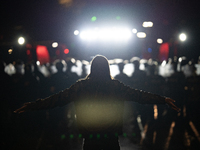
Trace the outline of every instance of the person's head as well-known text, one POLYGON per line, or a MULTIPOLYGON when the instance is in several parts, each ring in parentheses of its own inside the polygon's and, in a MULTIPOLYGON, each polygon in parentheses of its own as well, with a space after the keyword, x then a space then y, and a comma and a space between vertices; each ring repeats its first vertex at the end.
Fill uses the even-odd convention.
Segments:
POLYGON ((63 72, 64 65, 63 61, 58 59, 59 60, 55 60, 54 63, 56 68, 58 72, 63 72))
POLYGON ((87 77, 87 78, 100 80, 111 80, 112 78, 110 74, 110 70, 109 63, 106 57, 101 55, 97 55, 92 59, 91 64, 90 74, 87 77))
POLYGON ((140 62, 139 60, 135 60, 133 61, 134 67, 135 70, 139 70, 140 62))
POLYGON ((26 63, 24 67, 25 71, 25 74, 31 74, 32 72, 32 64, 30 63, 26 63))

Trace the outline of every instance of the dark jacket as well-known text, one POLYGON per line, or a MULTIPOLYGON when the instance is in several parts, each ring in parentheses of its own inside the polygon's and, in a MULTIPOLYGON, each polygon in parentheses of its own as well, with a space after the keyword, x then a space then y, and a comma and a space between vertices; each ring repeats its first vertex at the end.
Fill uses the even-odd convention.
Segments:
POLYGON ((130 88, 131 87, 125 85, 117 80, 101 81, 94 81, 91 79, 86 79, 78 81, 69 88, 56 94, 44 99, 40 99, 31 103, 35 103, 32 108, 32 110, 47 109, 53 108, 57 106, 62 106, 66 105, 71 102, 74 102, 75 105, 77 125, 80 133, 84 135, 89 134, 101 133, 110 134, 115 133, 113 134, 119 133, 118 134, 122 133, 123 118, 124 106, 124 101, 132 101, 137 102, 143 104, 165 104, 165 97, 130 88))

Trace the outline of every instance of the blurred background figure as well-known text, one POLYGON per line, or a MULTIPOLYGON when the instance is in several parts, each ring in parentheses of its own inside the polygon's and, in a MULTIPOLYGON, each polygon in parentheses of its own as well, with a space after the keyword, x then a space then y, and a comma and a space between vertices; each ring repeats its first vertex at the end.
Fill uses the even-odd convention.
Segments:
POLYGON ((26 102, 26 100, 31 98, 32 99, 38 98, 39 96, 39 80, 37 80, 37 78, 34 74, 33 72, 34 68, 33 64, 31 63, 26 63, 24 67, 24 73, 22 79, 22 86, 24 87, 22 87, 24 94, 23 98, 26 102))
POLYGON ((56 93, 60 91, 65 89, 68 86, 66 85, 70 82, 70 78, 69 80, 64 70, 64 66, 66 69, 66 64, 64 60, 56 60, 55 59, 54 64, 56 68, 56 73, 54 73, 51 75, 49 81, 50 79, 51 85, 51 89, 50 89, 52 93, 56 93))
POLYGON ((146 72, 142 70, 140 70, 140 59, 136 57, 135 57, 131 59, 132 64, 133 62, 134 67, 134 71, 131 77, 130 78, 130 86, 137 89, 144 90, 145 90, 145 85, 147 77, 146 72))
POLYGON ((72 67, 75 66, 77 66, 70 60, 69 60, 65 63, 67 63, 67 68, 66 73, 65 73, 67 78, 67 82, 66 87, 69 87, 80 78, 77 74, 78 73, 72 72, 72 67))
MULTIPOLYGON (((185 77, 184 73, 180 70, 178 70, 178 61, 177 59, 173 59, 171 62, 172 66, 172 72, 170 76, 166 78, 166 85, 167 89, 168 89, 166 94, 167 94, 176 99, 177 100, 177 104, 181 109, 183 106, 183 104, 185 100, 186 95, 185 97, 185 93, 184 91, 185 81, 185 77)), ((180 67, 181 69, 181 66, 180 67)))
POLYGON ((122 62, 117 64, 119 65, 118 66, 120 73, 115 76, 115 79, 122 81, 124 84, 129 85, 130 83, 130 78, 125 74, 123 70, 124 70, 124 68, 125 64, 122 62))
POLYGON ((81 77, 79 78, 84 78, 88 75, 87 70, 86 66, 87 67, 83 62, 82 64, 82 70, 81 77))

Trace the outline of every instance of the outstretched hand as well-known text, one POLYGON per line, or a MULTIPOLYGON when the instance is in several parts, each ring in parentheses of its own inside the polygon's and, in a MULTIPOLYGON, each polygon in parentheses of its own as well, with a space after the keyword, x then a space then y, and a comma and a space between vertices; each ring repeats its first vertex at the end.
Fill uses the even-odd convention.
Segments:
POLYGON ((179 109, 174 103, 176 101, 170 98, 165 98, 165 101, 170 107, 178 112, 180 111, 180 107, 179 109))
POLYGON ((14 113, 20 113, 30 110, 31 107, 30 106, 34 103, 29 102, 27 103, 26 103, 20 108, 15 110, 14 113))

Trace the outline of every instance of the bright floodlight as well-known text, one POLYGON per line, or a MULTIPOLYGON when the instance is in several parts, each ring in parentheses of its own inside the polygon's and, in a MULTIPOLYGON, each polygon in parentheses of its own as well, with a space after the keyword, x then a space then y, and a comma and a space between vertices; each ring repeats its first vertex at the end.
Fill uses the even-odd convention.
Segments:
POLYGON ((23 37, 19 37, 18 39, 18 43, 21 45, 23 45, 25 43, 25 39, 23 37))
POLYGON ((137 33, 137 29, 133 28, 135 29, 132 29, 133 34, 134 33, 137 33))
POLYGON ((145 38, 146 37, 146 33, 142 32, 138 32, 137 35, 138 38, 145 38))
POLYGON ((57 42, 53 42, 52 45, 53 49, 54 48, 58 47, 58 43, 57 42))
POLYGON ((179 39, 182 41, 185 41, 187 37, 186 34, 182 33, 179 35, 179 39))
POLYGON ((153 22, 149 21, 147 22, 143 22, 142 26, 146 28, 148 27, 152 27, 153 26, 153 22))
POLYGON ((157 41, 158 44, 162 44, 163 42, 164 41, 160 38, 158 38, 157 41))
POLYGON ((84 40, 89 40, 89 41, 93 40, 108 41, 119 41, 128 40, 131 36, 132 35, 130 30, 126 28, 118 28, 115 27, 111 28, 105 28, 101 29, 97 28, 89 30, 87 30, 80 32, 80 38, 84 40))
POLYGON ((74 32, 74 35, 78 35, 79 33, 78 29, 77 31, 76 29, 74 32))
POLYGON ((88 31, 84 31, 80 33, 80 37, 84 40, 95 40, 97 37, 97 32, 92 30, 86 30, 88 31))

